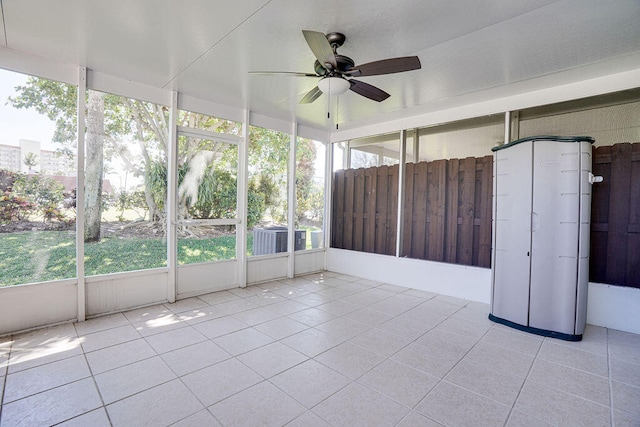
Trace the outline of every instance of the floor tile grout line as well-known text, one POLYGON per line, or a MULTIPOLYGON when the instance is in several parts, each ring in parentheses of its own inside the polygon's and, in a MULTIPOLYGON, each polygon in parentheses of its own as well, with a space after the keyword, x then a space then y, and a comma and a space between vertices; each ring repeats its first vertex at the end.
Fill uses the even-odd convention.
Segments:
MULTIPOLYGON (((192 373, 189 373, 181 376, 177 376, 177 378, 194 398, 202 405, 203 409, 209 412, 214 418, 217 421, 222 425, 222 423, 208 408, 213 405, 206 406, 201 400, 191 389, 184 381, 183 379, 186 375, 190 375, 192 373)), ((183 418, 183 420, 199 412, 200 410, 183 418)), ((230 360, 230 358, 223 360, 225 361, 230 360)), ((214 366, 215 364, 207 366, 207 367, 214 366)), ((217 362, 222 363, 223 361, 217 362)), ((180 421, 179 419, 176 423, 180 421)), ((233 355, 231 358, 234 358, 233 355)), ((196 372, 198 371, 193 371, 196 372)))
MULTIPOLYGON (((103 408, 108 420, 110 425, 114 425, 106 408, 105 402, 100 389, 98 386, 96 379, 88 359, 87 358, 86 353, 82 348, 82 354, 89 370, 92 382, 97 392, 100 399, 101 404, 102 404, 101 408, 103 408)), ((84 413, 77 416, 77 417, 85 414, 89 412, 84 413)), ((88 412, 96 410, 94 409, 88 412)), ((77 333, 77 328, 76 331, 77 333)), ((69 420, 64 420, 67 421, 69 420)))
MULTIPOLYGON (((303 406, 308 411, 312 411, 312 409, 316 407, 348 386, 355 382, 355 381, 345 375, 340 373, 334 369, 327 366, 312 358, 310 358, 303 362, 295 366, 298 366, 311 360, 321 365, 326 368, 331 370, 346 378, 347 378, 348 382, 337 390, 321 400, 311 407, 309 408, 302 402, 295 397, 290 394, 275 383, 271 381, 271 379, 281 374, 294 367, 288 369, 267 379, 268 382, 303 406)), ((319 417, 324 420, 325 419, 316 414, 319 417)))
POLYGON ((5 393, 8 374, 8 369, 11 358, 12 350, 14 342, 14 336, 9 334, 9 338, 11 342, 7 356, 7 360, 4 373, 2 387, 0 391, 0 427, 2 424, 2 417, 4 405, 4 393, 5 393))
MULTIPOLYGON (((504 403, 495 400, 474 391, 446 380, 446 377, 459 365, 461 361, 465 359, 469 354, 482 340, 489 332, 493 326, 492 326, 467 350, 449 370, 445 373, 439 381, 433 388, 421 401, 423 401, 441 382, 445 382, 461 388, 468 391, 501 404, 504 405, 504 403)), ((445 318, 440 324, 447 320, 445 318)), ((456 313, 454 312, 452 315, 456 313)))
MULTIPOLYGON (((553 363, 578 371, 585 373, 603 378, 607 378, 609 376, 600 375, 596 373, 582 369, 578 367, 570 365, 571 364, 564 363, 546 358, 544 355, 541 355, 540 358, 542 360, 553 363)), ((546 337, 544 338, 543 343, 548 341, 550 343, 548 344, 559 346, 563 348, 571 348, 569 347, 560 345, 553 342, 548 340, 552 338, 546 337)), ((604 355, 586 352, 593 356, 603 357, 607 357, 607 364, 608 366, 609 355, 604 355)), ((577 349, 571 349, 571 351, 581 351, 583 350, 577 349)))
MULTIPOLYGON (((534 366, 542 348, 544 342, 546 338, 541 341, 541 342, 538 348, 530 366, 524 380, 521 385, 510 409, 505 424, 506 425, 512 414, 523 390, 528 381, 532 370, 534 366)), ((531 416, 529 413, 525 415, 531 416)), ((537 417, 533 416, 532 417, 537 419, 537 417)))
MULTIPOLYGON (((19 370, 14 372, 9 372, 9 367, 13 365, 9 364, 7 366, 6 376, 12 375, 23 372, 42 367, 48 365, 66 360, 74 357, 78 357, 82 355, 82 353, 78 354, 70 355, 46 362, 40 364, 25 368, 19 370)), ((37 359, 32 359, 26 362, 29 362, 37 359)))
POLYGON ((89 375, 84 377, 70 381, 66 383, 60 384, 54 387, 38 391, 38 392, 23 396, 18 399, 13 400, 9 402, 6 402, 2 404, 3 407, 7 405, 13 404, 22 400, 30 398, 45 393, 50 392, 59 388, 63 387, 83 381, 93 377, 89 375))
POLYGON ((605 328, 607 349, 607 357, 608 379, 609 392, 610 412, 610 422, 611 426, 615 426, 614 408, 613 385, 612 375, 611 368, 611 362, 609 342, 609 332, 608 328, 605 328))

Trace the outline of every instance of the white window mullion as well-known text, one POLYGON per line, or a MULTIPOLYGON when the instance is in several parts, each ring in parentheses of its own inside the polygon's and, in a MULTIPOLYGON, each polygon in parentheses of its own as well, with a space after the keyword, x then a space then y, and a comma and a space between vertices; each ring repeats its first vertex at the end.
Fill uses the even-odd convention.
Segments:
POLYGON ((176 233, 177 207, 177 153, 178 149, 177 138, 177 117, 179 113, 178 106, 178 92, 172 91, 168 130, 169 129, 167 169, 168 170, 167 187, 166 217, 167 223, 166 227, 167 231, 167 261, 168 269, 167 300, 172 303, 175 302, 177 291, 177 237, 176 233))
POLYGON ((78 298, 77 305, 77 318, 78 322, 84 321, 86 317, 86 292, 84 260, 84 174, 85 126, 85 115, 87 72, 86 67, 79 67, 78 72, 77 97, 77 144, 76 155, 77 159, 76 198, 76 267, 77 289, 78 298))
POLYGON ((240 220, 236 227, 236 258, 238 263, 237 282, 240 287, 246 287, 247 281, 247 241, 248 193, 248 148, 249 134, 250 112, 246 109, 244 120, 242 126, 242 140, 238 147, 237 193, 237 218, 240 220))
POLYGON ((294 121, 292 128, 290 139, 288 182, 288 227, 289 231, 288 236, 288 251, 289 255, 288 262, 287 275, 289 278, 293 278, 295 274, 295 251, 296 229, 295 219, 296 201, 296 181, 295 177, 296 171, 296 159, 297 125, 294 121))

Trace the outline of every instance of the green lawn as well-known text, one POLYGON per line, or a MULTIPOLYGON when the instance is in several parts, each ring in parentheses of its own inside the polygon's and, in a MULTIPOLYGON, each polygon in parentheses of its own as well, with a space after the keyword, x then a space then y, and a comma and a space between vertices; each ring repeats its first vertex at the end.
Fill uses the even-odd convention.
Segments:
MULTIPOLYGON (((75 254, 75 231, 38 231, 0 234, 0 286, 7 286, 11 285, 69 278, 76 276, 75 254)), ((129 239, 105 238, 99 242, 85 245, 85 274, 89 276, 93 275, 128 271, 166 266, 166 241, 160 238, 154 239, 133 238, 129 239)), ((179 241, 178 254, 178 264, 187 264, 235 258, 235 236, 231 235, 207 239, 185 239, 179 241)), ((247 243, 250 249, 252 244, 252 235, 247 243)))

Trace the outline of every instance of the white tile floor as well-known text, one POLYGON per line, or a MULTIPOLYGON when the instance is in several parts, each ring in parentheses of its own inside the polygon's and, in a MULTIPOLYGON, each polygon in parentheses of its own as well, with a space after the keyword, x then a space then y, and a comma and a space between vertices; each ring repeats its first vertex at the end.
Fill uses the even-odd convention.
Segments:
POLYGON ((77 426, 213 426, 217 425, 362 426, 496 426, 593 425, 640 426, 640 336, 588 325, 583 342, 571 343, 522 333, 488 321, 486 305, 328 272, 222 292, 146 308, 0 339, 0 423, 1 427, 52 425, 77 426))

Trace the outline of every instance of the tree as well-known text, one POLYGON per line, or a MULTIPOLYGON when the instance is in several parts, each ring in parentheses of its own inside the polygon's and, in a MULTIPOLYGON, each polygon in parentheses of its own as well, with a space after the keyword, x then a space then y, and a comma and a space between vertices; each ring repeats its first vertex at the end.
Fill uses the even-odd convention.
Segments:
POLYGON ((87 121, 85 177, 85 224, 84 237, 85 242, 94 242, 100 240, 100 236, 102 209, 102 185, 104 161, 104 140, 103 136, 104 122, 104 94, 94 91, 89 91, 87 104, 88 108, 87 121))
POLYGON ((296 198, 297 202, 296 211, 296 220, 298 224, 305 220, 305 212, 310 211, 311 194, 313 187, 313 179, 315 171, 316 148, 312 140, 299 137, 296 152, 297 161, 296 170, 296 198))
MULTIPOLYGON (((166 191, 158 191, 158 186, 166 185, 166 169, 157 165, 167 165, 168 141, 168 107, 110 94, 88 91, 87 110, 86 148, 87 154, 85 204, 87 211, 85 227, 87 240, 99 239, 100 210, 102 191, 102 178, 105 166, 118 159, 132 175, 143 178, 145 198, 151 222, 163 220, 166 191), (143 160, 136 162, 131 154, 132 143, 137 145, 143 160)), ((16 87, 17 96, 9 97, 8 103, 16 108, 33 108, 56 123, 53 141, 60 144, 60 151, 72 157, 76 141, 77 127, 76 102, 77 92, 74 86, 38 78, 30 77, 24 85, 16 87)), ((221 142, 189 137, 178 139, 178 168, 180 172, 179 202, 178 217, 188 218, 193 215, 199 189, 209 170, 237 170, 237 150, 229 149, 227 144, 221 142)), ((286 183, 287 162, 290 140, 288 135, 263 128, 251 127, 249 140, 251 169, 249 178, 256 189, 264 182, 263 188, 270 187, 268 180, 286 183)), ((181 111, 178 118, 178 125, 211 131, 239 135, 242 129, 237 123, 197 113, 181 111)), ((264 193, 264 207, 274 210, 281 204, 282 195, 278 192, 264 193)))
POLYGON ((38 162, 38 157, 35 153, 31 152, 28 153, 24 155, 23 163, 28 167, 28 172, 31 173, 32 169, 32 167, 37 166, 38 162))
MULTIPOLYGON (((85 241, 96 241, 100 239, 100 228, 102 204, 102 182, 105 164, 116 158, 121 159, 130 172, 146 177, 151 155, 145 142, 155 138, 160 142, 160 147, 155 150, 162 157, 162 152, 166 153, 166 108, 164 107, 94 91, 88 91, 87 99, 85 183, 85 241), (128 140, 132 135, 136 138, 145 159, 143 166, 131 163, 128 148, 128 140)), ((30 77, 24 85, 15 87, 17 95, 8 98, 8 103, 16 108, 33 108, 55 122, 56 126, 52 141, 61 144, 59 152, 73 159, 77 132, 77 88, 73 86, 40 78, 30 77)), ((150 194, 145 194, 151 217, 155 220, 160 219, 150 194)))

